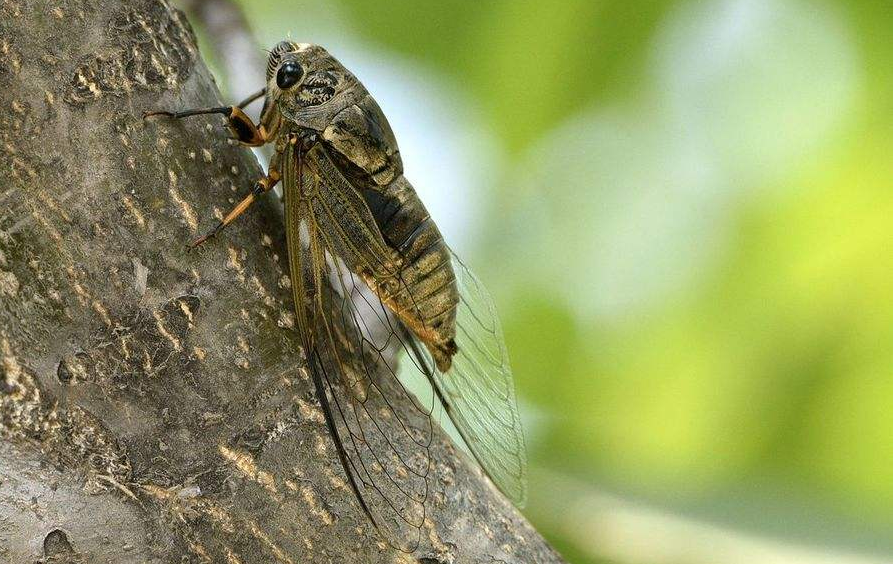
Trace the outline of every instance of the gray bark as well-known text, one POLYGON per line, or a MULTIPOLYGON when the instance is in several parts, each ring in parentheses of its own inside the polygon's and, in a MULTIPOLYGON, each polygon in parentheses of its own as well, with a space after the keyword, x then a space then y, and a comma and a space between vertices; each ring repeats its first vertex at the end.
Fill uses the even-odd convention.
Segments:
POLYGON ((557 562, 560 558, 443 435, 434 447, 433 512, 424 532, 422 548, 409 557, 382 544, 348 489, 300 356, 293 324, 281 219, 275 197, 266 198, 216 240, 190 253, 185 243, 215 223, 212 215, 228 209, 262 173, 250 152, 228 142, 219 117, 199 118, 180 123, 142 122, 144 110, 220 105, 218 93, 197 52, 188 23, 163 0, 0 0, 0 191, 0 562, 229 562, 557 562))

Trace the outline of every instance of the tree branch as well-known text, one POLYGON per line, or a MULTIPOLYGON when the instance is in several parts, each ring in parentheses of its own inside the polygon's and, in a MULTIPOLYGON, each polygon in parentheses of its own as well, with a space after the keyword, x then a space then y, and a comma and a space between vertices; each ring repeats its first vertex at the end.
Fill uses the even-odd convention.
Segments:
POLYGON ((434 444, 433 507, 419 551, 411 557, 395 553, 380 542, 346 484, 300 356, 296 337, 278 201, 269 196, 218 239, 193 253, 186 246, 262 174, 250 152, 227 143, 221 120, 214 117, 178 122, 142 122, 143 110, 220 105, 218 93, 196 50, 188 23, 163 0, 59 0, 0 0, 0 170, 8 181, 0 187, 0 481, 0 560, 8 562, 393 562, 556 562, 560 559, 442 434, 434 444))
MULTIPOLYGON (((191 17, 199 21, 213 45, 215 54, 226 77, 226 89, 234 100, 241 100, 260 89, 265 83, 266 54, 256 42, 244 14, 239 6, 231 0, 181 0, 180 4, 191 17)), ((255 118, 259 113, 259 109, 250 114, 255 118)))

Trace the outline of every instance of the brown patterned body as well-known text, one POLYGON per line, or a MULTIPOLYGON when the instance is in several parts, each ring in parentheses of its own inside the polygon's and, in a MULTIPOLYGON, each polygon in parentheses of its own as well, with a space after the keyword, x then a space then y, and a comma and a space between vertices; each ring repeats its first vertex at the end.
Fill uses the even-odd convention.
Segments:
POLYGON ((401 174, 382 191, 366 190, 362 194, 386 242, 400 260, 395 282, 388 273, 367 281, 376 284, 373 289, 415 335, 427 345, 441 373, 449 370, 455 352, 456 314, 459 298, 450 252, 439 230, 410 183, 401 174))
MULTIPOLYGON (((327 192, 329 204, 336 207, 338 198, 350 209, 341 210, 340 219, 359 214, 367 217, 355 226, 331 225, 333 229, 342 228, 345 248, 339 249, 340 257, 351 271, 359 275, 383 302, 428 349, 441 373, 450 369, 456 351, 456 313, 459 297, 450 251, 437 227, 409 181, 405 178, 396 139, 382 111, 360 82, 338 62, 319 47, 285 42, 275 48, 271 57, 271 69, 279 62, 278 56, 297 57, 305 73, 304 87, 288 97, 270 87, 261 122, 267 134, 279 138, 278 155, 290 133, 316 132, 313 144, 324 146, 324 150, 310 148, 304 155, 308 167, 301 184, 311 187, 314 182, 328 183, 332 191, 327 192), (362 198, 354 199, 345 191, 354 191, 362 198), (369 246, 372 238, 385 244, 369 246)), ((325 215, 320 213, 320 221, 325 224, 325 215)))

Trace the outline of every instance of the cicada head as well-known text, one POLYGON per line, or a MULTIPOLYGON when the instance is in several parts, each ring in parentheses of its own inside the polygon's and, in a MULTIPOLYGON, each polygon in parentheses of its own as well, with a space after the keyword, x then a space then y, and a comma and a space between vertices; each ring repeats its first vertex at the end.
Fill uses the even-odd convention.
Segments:
POLYGON ((279 43, 270 52, 267 68, 268 101, 276 104, 283 116, 300 125, 311 126, 310 121, 319 121, 322 117, 335 115, 345 104, 350 97, 349 93, 359 87, 356 78, 322 47, 312 44, 295 42, 286 40, 279 43))

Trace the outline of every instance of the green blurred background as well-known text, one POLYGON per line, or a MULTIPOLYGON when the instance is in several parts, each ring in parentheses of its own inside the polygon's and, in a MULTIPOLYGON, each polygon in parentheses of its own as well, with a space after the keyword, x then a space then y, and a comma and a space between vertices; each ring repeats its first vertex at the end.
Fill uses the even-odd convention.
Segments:
MULTIPOLYGON (((719 0, 715 1, 471 0, 343 0, 331 2, 240 0, 259 47, 269 47, 286 36, 325 45, 364 81, 393 123, 409 176, 445 232, 491 288, 503 319, 527 428, 531 461, 531 500, 524 513, 572 562, 892 562, 893 541, 893 5, 888 1, 719 0)), ((215 58, 200 28, 205 53, 215 58)))

